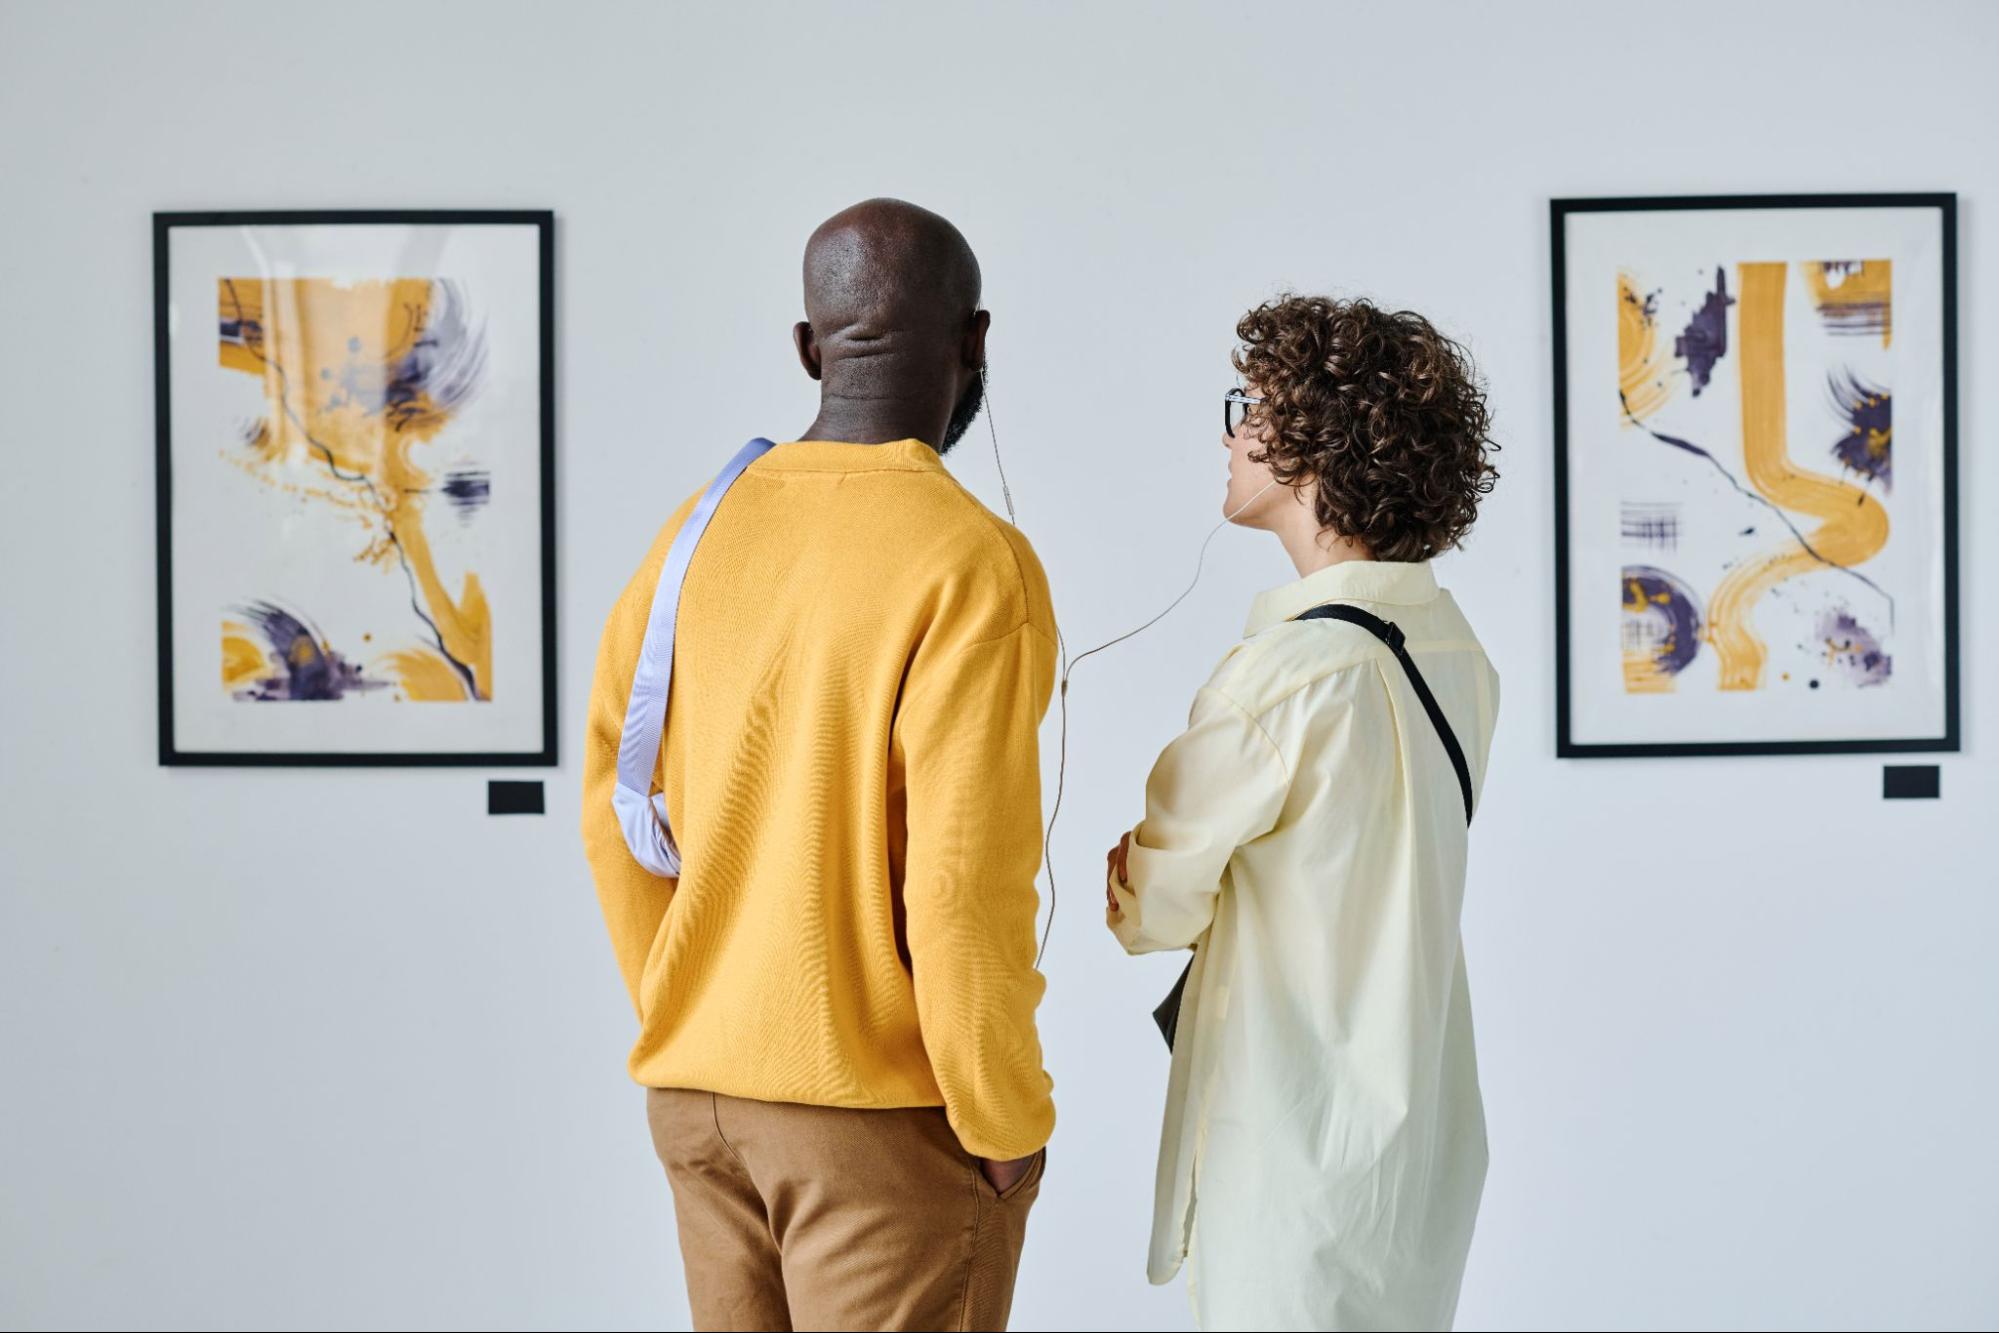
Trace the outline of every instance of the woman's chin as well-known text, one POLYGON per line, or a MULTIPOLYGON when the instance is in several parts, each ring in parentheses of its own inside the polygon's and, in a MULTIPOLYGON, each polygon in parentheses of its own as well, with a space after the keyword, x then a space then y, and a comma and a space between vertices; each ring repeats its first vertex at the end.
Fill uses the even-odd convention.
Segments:
POLYGON ((1239 498, 1232 493, 1226 496, 1222 508, 1222 517, 1237 527, 1256 528, 1261 526, 1259 519, 1265 506, 1255 503, 1254 492, 1239 498))

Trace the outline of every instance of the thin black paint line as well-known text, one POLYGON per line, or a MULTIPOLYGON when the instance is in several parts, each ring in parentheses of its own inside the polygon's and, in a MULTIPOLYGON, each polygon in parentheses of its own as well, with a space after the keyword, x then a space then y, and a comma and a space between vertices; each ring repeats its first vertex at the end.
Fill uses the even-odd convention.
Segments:
POLYGON ((1821 563, 1855 578, 1876 592, 1887 602, 1890 615, 1890 631, 1895 627, 1895 599, 1868 577, 1849 567, 1822 555, 1796 526, 1782 508, 1759 493, 1743 486, 1711 452, 1689 441, 1654 430, 1631 412, 1622 389, 1619 390, 1620 405, 1628 421, 1658 441, 1705 459, 1739 492, 1774 512, 1806 552, 1821 563))
MULTIPOLYGON (((323 454, 330 472, 336 479, 363 485, 377 504, 381 504, 381 492, 365 474, 342 472, 331 449, 315 438, 289 402, 289 379, 281 367, 245 342, 243 346, 277 377, 281 386, 281 404, 285 415, 297 428, 304 439, 323 454)), ((397 554, 399 566, 405 574, 410 593, 412 610, 430 630, 439 651, 461 676, 474 701, 480 699, 476 679, 468 665, 457 659, 443 643, 440 629, 421 604, 419 591, 402 544, 396 532, 394 520, 384 510, 383 517, 388 537, 397 554)), ((232 279, 224 278, 239 328, 243 321, 240 302, 232 279)))

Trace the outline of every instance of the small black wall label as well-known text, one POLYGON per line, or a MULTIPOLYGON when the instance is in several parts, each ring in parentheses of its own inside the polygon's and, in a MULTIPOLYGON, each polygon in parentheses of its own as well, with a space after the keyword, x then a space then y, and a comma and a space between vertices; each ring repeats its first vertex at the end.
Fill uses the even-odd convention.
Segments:
POLYGON ((491 780, 488 786, 488 815, 539 814, 545 814, 543 782, 538 781, 491 780))
POLYGON ((1940 769, 1937 765, 1884 766, 1883 799, 1937 799, 1940 794, 1940 769))

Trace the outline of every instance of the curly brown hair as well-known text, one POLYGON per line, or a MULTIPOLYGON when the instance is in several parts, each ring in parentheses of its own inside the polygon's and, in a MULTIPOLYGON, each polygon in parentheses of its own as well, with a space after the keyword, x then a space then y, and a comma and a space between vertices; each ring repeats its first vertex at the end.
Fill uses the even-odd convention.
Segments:
POLYGON ((1249 455, 1286 486, 1315 483, 1314 510, 1321 526, 1366 545, 1376 560, 1417 562, 1459 544, 1473 523, 1479 502, 1497 480, 1486 397, 1467 352, 1418 313, 1385 311, 1371 302, 1285 294, 1248 312, 1236 326, 1243 345, 1232 362, 1264 401, 1251 412, 1250 425, 1260 429, 1264 451, 1249 455))

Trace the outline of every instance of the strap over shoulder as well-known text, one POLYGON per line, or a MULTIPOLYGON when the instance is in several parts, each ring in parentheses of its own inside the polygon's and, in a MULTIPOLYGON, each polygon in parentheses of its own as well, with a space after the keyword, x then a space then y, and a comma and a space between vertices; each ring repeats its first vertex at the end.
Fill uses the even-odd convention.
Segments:
MULTIPOLYGON (((1407 649, 1405 635, 1399 626, 1348 603, 1328 603, 1310 609, 1292 618, 1296 620, 1335 619, 1361 627, 1385 644, 1398 660, 1438 734, 1458 778, 1467 824, 1471 823, 1474 813, 1474 791, 1467 760, 1451 726, 1407 649)), ((1193 966, 1191 960, 1153 1016, 1170 1050, 1174 1045, 1184 991, 1193 966)))
POLYGON ((648 871, 670 879, 679 876, 682 862, 670 825, 663 794, 652 794, 651 787, 663 740, 672 675, 676 619, 681 590, 697 544, 727 491, 749 466, 775 446, 761 436, 746 443, 704 491, 668 549, 655 592, 626 711, 619 749, 617 780, 612 799, 619 824, 633 856, 648 871))
POLYGON ((1474 813, 1474 790, 1466 757, 1446 717, 1406 647, 1406 639, 1400 627, 1351 604, 1328 603, 1303 612, 1294 619, 1336 619, 1361 627, 1383 642, 1398 660, 1439 736, 1458 778, 1467 824, 1472 821, 1474 813))

